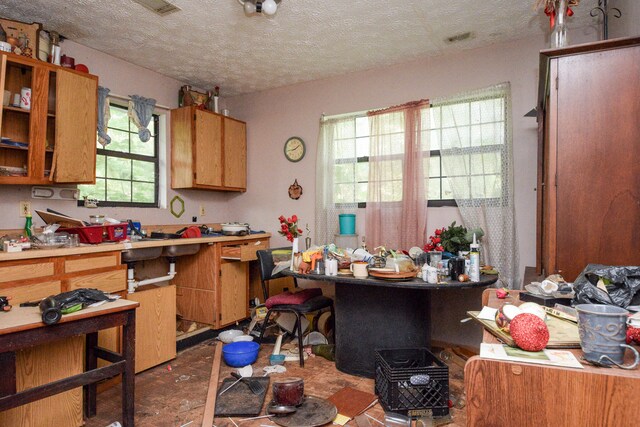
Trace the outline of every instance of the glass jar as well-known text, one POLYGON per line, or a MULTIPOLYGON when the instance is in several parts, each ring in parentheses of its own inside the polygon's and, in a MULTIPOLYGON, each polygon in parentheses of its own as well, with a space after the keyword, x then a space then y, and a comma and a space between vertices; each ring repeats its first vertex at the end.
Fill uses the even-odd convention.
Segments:
POLYGON ((568 45, 566 23, 566 17, 568 5, 568 0, 557 0, 555 3, 555 24, 553 30, 551 34, 550 47, 553 48, 559 48, 564 47, 568 45))

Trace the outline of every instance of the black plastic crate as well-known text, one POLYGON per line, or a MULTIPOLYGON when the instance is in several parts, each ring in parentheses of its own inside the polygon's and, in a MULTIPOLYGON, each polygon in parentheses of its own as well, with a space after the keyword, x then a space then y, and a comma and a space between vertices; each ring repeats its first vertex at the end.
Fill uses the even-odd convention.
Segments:
POLYGON ((435 418, 449 415, 449 387, 448 366, 434 355, 426 348, 408 348, 406 349, 386 349, 376 350, 375 389, 381 404, 386 411, 398 412, 413 417, 419 417, 431 413, 435 418))

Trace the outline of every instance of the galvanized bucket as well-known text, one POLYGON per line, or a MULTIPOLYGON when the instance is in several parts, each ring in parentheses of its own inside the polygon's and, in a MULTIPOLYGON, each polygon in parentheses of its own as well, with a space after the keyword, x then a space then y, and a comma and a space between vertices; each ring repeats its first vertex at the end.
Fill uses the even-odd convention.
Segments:
POLYGON ((634 369, 638 364, 640 357, 637 351, 632 347, 625 344, 628 311, 619 307, 600 304, 580 304, 575 307, 578 313, 578 323, 581 347, 586 360, 597 365, 615 365, 625 369, 634 369), (624 359, 624 351, 628 348, 634 352, 635 360, 631 366, 622 366, 624 359))

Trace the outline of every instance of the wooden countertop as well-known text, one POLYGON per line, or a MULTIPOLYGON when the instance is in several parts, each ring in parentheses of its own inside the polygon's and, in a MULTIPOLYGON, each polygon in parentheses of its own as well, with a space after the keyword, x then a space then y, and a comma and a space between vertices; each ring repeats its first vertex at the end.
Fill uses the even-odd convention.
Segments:
POLYGON ((122 251, 130 249, 168 246, 177 245, 219 243, 241 243, 248 240, 264 239, 272 237, 270 233, 261 233, 245 236, 225 236, 171 239, 163 240, 126 241, 115 243, 85 244, 72 248, 44 249, 34 249, 11 253, 0 252, 0 262, 7 261, 77 255, 116 251, 122 251))

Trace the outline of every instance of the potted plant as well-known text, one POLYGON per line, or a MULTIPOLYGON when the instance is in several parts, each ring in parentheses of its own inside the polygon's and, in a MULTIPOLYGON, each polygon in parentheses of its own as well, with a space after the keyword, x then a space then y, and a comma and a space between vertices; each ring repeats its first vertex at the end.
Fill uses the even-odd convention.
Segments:
POLYGON ((424 247, 424 251, 439 251, 449 253, 449 256, 455 256, 460 252, 469 251, 470 245, 473 241, 473 236, 475 232, 477 242, 480 241, 485 232, 480 228, 469 230, 465 227, 461 225, 456 225, 456 220, 448 227, 444 227, 441 229, 436 229, 434 235, 429 237, 429 240, 424 247))

